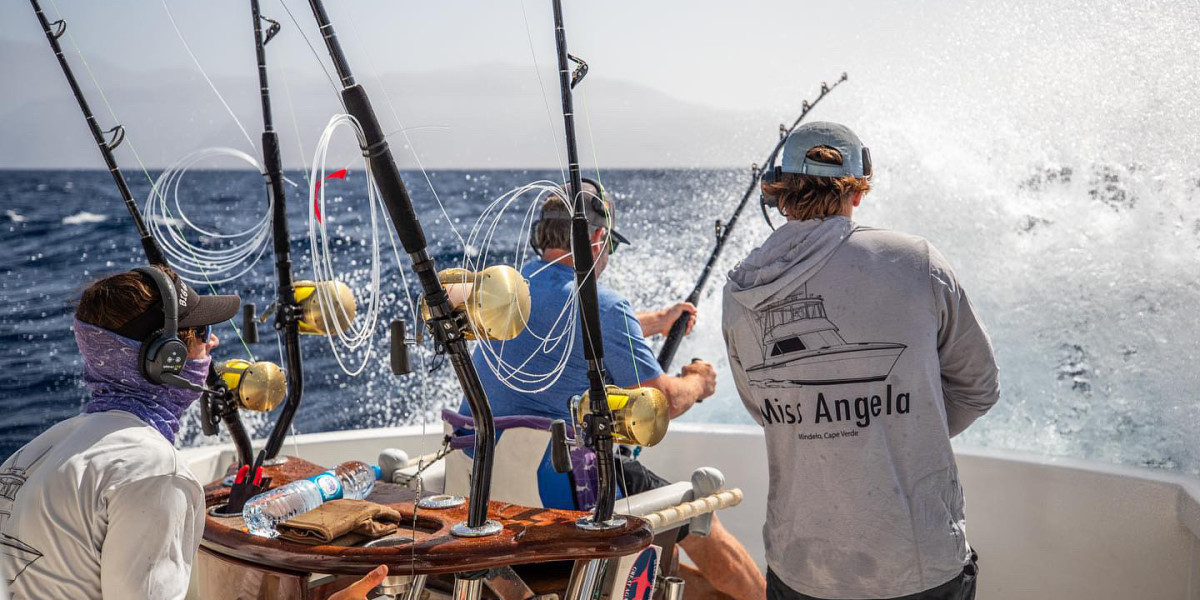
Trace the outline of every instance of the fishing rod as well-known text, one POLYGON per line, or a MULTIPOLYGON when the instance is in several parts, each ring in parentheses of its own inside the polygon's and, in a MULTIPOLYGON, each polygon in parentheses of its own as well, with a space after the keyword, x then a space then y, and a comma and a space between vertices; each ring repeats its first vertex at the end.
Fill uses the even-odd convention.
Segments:
MULTIPOLYGON (((149 263, 158 266, 169 266, 161 248, 148 229, 136 204, 129 186, 112 153, 125 139, 125 128, 119 124, 106 131, 102 131, 90 108, 58 41, 66 32, 67 24, 65 20, 49 21, 37 0, 30 0, 47 39, 71 88, 95 141, 116 184, 141 240, 142 247, 149 263), (106 134, 113 136, 106 139, 106 134)), ((201 419, 205 435, 216 434, 215 425, 216 419, 222 419, 230 433, 242 462, 247 464, 252 460, 250 439, 236 411, 236 402, 227 386, 211 364, 201 402, 201 419), (228 408, 213 412, 210 403, 215 406, 228 408)))
POLYGON ((428 313, 425 324, 434 340, 437 352, 448 355, 474 419, 475 438, 467 521, 452 528, 452 534, 462 537, 476 537, 495 534, 503 529, 498 522, 487 519, 494 456, 495 428, 492 412, 478 375, 470 356, 464 333, 466 326, 460 313, 456 313, 438 274, 433 258, 428 254, 426 238, 381 127, 364 88, 356 82, 321 0, 308 0, 343 87, 339 94, 347 112, 359 122, 364 141, 363 153, 368 162, 373 179, 424 292, 428 313))
POLYGON ((584 416, 584 432, 596 455, 598 476, 598 496, 591 526, 615 526, 621 523, 612 519, 615 501, 615 458, 613 452, 612 417, 605 388, 606 375, 603 362, 604 354, 594 262, 589 234, 590 228, 585 209, 574 122, 572 88, 580 82, 587 73, 586 62, 568 54, 561 0, 552 0, 560 87, 568 158, 570 188, 574 196, 571 238, 572 252, 584 341, 583 350, 588 366, 590 413, 584 416), (580 66, 573 74, 569 66, 569 60, 580 66))
MULTIPOLYGON (((716 244, 702 270, 695 286, 685 300, 694 305, 699 303, 703 289, 740 215, 757 188, 762 173, 757 164, 751 166, 749 183, 742 198, 726 223, 718 219, 715 224, 716 244)), ((800 114, 789 128, 780 124, 780 139, 761 164, 766 165, 771 163, 780 151, 788 136, 823 98, 848 78, 848 74, 844 73, 832 86, 822 82, 820 94, 811 103, 805 99, 800 114)), ((691 315, 685 312, 672 325, 657 358, 661 368, 665 371, 669 369, 686 330, 691 315)))
POLYGON ((286 202, 278 134, 274 129, 266 62, 265 47, 281 29, 279 23, 261 16, 259 0, 251 0, 251 4, 263 121, 262 148, 266 182, 272 209, 272 233, 277 285, 275 326, 282 338, 286 366, 287 395, 281 412, 263 450, 266 459, 272 459, 278 454, 301 401, 303 389, 302 357, 299 339, 299 307, 295 301, 295 288, 290 255, 290 241, 286 211, 286 202), (262 26, 265 21, 270 24, 265 33, 262 26))
POLYGON ((127 182, 116 161, 113 152, 125 139, 125 128, 119 124, 106 131, 101 129, 88 104, 58 41, 66 33, 67 25, 66 20, 48 21, 37 0, 30 0, 48 41, 53 50, 88 125, 90 131, 119 190, 121 196, 133 220, 144 251, 150 264, 157 265, 167 264, 163 253, 141 216, 127 182))

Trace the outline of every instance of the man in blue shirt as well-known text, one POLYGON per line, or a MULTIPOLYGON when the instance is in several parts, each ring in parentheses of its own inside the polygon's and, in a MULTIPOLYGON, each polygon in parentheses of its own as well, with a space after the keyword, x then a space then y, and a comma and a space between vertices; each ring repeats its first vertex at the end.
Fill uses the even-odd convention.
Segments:
MULTIPOLYGON (((476 348, 472 357, 495 416, 533 415, 570 421, 569 399, 588 390, 587 365, 583 353, 582 329, 575 300, 574 263, 570 252, 571 209, 561 198, 551 195, 544 201, 531 231, 530 242, 540 256, 522 266, 522 275, 529 281, 532 309, 525 330, 511 341, 484 343, 476 348)), ((691 314, 687 334, 696 320, 696 306, 685 302, 660 310, 635 314, 629 302, 613 289, 597 284, 605 366, 611 383, 624 388, 653 387, 665 393, 673 419, 715 392, 716 374, 711 363, 699 360, 684 366, 678 376, 663 373, 644 337, 667 333, 674 321, 686 313, 691 314)), ((735 598, 765 598, 765 580, 744 548, 721 525, 715 517, 708 537, 688 536, 680 544, 715 588, 735 598)), ((585 179, 583 188, 597 279, 602 275, 616 246, 629 241, 614 230, 615 214, 613 203, 597 182, 585 179)), ((618 482, 623 494, 632 495, 669 484, 632 458, 621 456, 618 482)), ((543 503, 552 508, 577 509, 570 494, 567 476, 550 473, 541 478, 543 503), (562 493, 549 492, 548 487, 557 487, 562 493)), ((469 413, 464 403, 459 413, 469 413)))

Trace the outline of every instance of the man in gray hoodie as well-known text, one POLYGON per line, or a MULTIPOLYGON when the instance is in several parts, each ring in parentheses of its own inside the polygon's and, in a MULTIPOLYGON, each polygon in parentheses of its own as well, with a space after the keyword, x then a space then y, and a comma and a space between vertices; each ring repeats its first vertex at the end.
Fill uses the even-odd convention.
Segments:
POLYGON ((835 123, 809 123, 794 130, 785 142, 781 163, 763 175, 763 202, 780 210, 788 220, 731 272, 724 291, 723 328, 734 379, 744 404, 766 433, 770 486, 765 537, 769 600, 856 598, 922 600, 974 598, 976 558, 966 540, 962 493, 950 440, 990 409, 998 399, 997 369, 991 343, 946 259, 923 238, 857 225, 850 217, 870 187, 870 154, 851 130, 835 123))

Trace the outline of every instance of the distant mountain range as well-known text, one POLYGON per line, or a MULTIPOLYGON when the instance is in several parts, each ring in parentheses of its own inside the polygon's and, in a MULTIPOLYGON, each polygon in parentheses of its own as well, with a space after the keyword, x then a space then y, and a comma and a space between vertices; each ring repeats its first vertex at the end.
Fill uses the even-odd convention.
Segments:
MULTIPOLYGON (((398 130, 387 100, 391 100, 426 168, 556 168, 562 151, 562 117, 555 72, 542 70, 543 97, 534 68, 495 64, 435 72, 385 74, 382 87, 365 71, 357 75, 367 88, 386 131, 398 130)), ((701 103, 674 98, 651 88, 593 74, 577 89, 576 105, 581 157, 585 166, 593 164, 593 147, 601 168, 710 167, 746 166, 764 150, 774 123, 767 117, 712 108, 701 103), (595 144, 588 138, 589 122, 595 144)), ((103 164, 63 76, 48 46, 0 41, 0 81, 5 81, 6 93, 0 95, 0 168, 101 168, 103 164)), ((190 151, 213 145, 249 150, 246 139, 197 71, 136 72, 121 66, 95 61, 90 64, 143 162, 151 169, 162 167, 190 151)), ((322 72, 270 72, 276 128, 280 133, 286 166, 296 168, 312 160, 312 150, 330 116, 340 110, 336 94, 322 72), (305 155, 296 145, 299 136, 305 155)), ((256 80, 215 79, 215 83, 256 144, 262 129, 256 80)), ((67 55, 103 128, 114 124, 77 54, 67 55)), ((401 134, 389 136, 403 169, 417 166, 401 134)), ((118 149, 118 159, 125 169, 138 168, 128 144, 118 149)))

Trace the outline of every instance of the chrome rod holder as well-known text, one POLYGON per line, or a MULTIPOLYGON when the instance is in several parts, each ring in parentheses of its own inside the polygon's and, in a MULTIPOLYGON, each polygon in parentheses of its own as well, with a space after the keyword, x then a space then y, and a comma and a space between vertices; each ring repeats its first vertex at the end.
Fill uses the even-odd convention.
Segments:
POLYGON ((589 600, 593 598, 601 577, 602 572, 607 561, 606 559, 594 559, 585 561, 576 561, 565 593, 564 600, 589 600))

